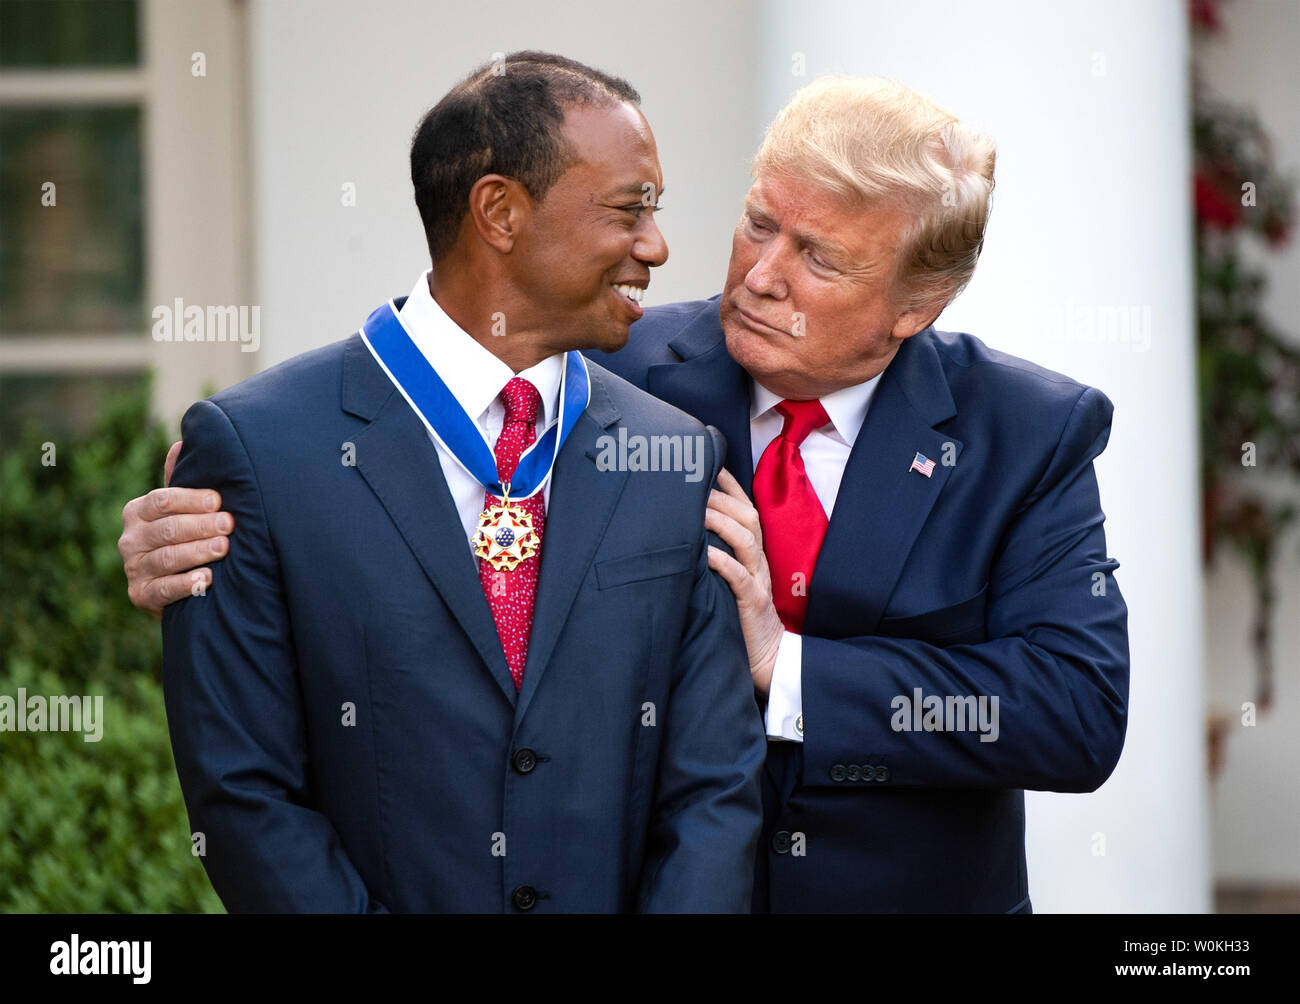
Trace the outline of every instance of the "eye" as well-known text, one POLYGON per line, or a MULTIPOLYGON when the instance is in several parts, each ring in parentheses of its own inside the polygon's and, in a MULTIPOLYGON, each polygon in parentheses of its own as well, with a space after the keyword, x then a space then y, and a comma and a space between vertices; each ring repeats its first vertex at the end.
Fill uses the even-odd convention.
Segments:
POLYGON ((817 268, 826 271, 836 271, 835 267, 822 259, 813 251, 811 249, 804 251, 809 261, 817 268))
POLYGON ((770 228, 747 215, 745 218, 747 226, 752 230, 759 233, 766 233, 770 231, 770 228))

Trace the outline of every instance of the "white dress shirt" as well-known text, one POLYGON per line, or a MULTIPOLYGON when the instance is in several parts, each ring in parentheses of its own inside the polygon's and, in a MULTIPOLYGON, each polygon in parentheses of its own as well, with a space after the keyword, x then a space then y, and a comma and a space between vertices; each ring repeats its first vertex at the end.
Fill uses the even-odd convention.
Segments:
MULTIPOLYGON (((801 445, 800 451, 809 480, 829 520, 833 510, 847 462, 883 371, 869 381, 843 389, 822 397, 820 401, 831 423, 810 433, 801 445)), ((765 721, 768 737, 802 742, 802 636, 786 631, 781 639, 769 692, 765 721)), ((774 407, 783 399, 755 381, 751 398, 751 434, 752 458, 755 470, 766 447, 780 434, 785 419, 774 407)))
MULTIPOLYGON (((507 383, 516 376, 529 381, 539 392, 542 404, 535 424, 538 439, 557 417, 564 353, 553 355, 517 374, 457 325, 433 298, 428 287, 429 269, 419 279, 397 316, 414 343, 468 415, 474 418, 489 447, 493 449, 504 424, 505 408, 499 396, 507 383)), ((465 532, 467 547, 474 536, 485 501, 485 488, 461 466, 454 456, 431 436, 465 532)), ((544 501, 549 511, 551 485, 549 477, 544 487, 544 501)))

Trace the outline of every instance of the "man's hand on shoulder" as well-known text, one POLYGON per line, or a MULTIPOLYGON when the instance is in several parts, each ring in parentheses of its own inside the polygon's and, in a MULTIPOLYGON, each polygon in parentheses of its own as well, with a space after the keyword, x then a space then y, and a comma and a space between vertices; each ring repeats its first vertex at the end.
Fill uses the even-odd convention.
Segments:
POLYGON ((768 695, 784 628, 774 605, 769 568, 763 547, 761 523, 756 509, 732 474, 723 468, 718 475, 718 484, 722 491, 711 490, 704 525, 735 551, 735 558, 710 544, 708 554, 708 565, 726 581, 735 598, 749 656, 751 677, 759 694, 768 695))
POLYGON ((220 494, 213 490, 170 487, 170 481, 182 444, 178 441, 171 446, 165 463, 164 486, 128 502, 123 510, 123 531, 118 543, 128 581, 128 596, 133 604, 160 620, 162 608, 190 595, 197 582, 207 587, 212 581, 211 569, 201 566, 225 556, 228 546, 227 535, 233 530, 234 520, 230 513, 220 512, 220 494))

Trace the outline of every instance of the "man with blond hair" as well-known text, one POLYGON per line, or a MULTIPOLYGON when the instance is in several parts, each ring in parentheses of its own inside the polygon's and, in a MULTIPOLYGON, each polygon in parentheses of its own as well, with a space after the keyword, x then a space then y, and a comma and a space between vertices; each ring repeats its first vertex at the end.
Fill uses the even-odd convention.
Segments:
MULTIPOLYGON (((730 549, 711 548, 709 561, 735 594, 769 746, 764 779, 764 823, 752 906, 760 912, 1030 912, 1022 791, 1092 792, 1107 779, 1120 757, 1126 726, 1128 679, 1127 613, 1107 551, 1093 462, 1108 442, 1112 405, 1102 392, 932 323, 969 281, 981 250, 993 184, 993 141, 905 86, 881 79, 825 79, 800 90, 773 123, 756 158, 722 293, 709 300, 653 308, 634 326, 625 349, 590 356, 633 383, 722 431, 730 447, 705 523, 730 549)), ((181 518, 169 496, 155 492, 127 506, 123 544, 137 605, 157 610, 190 583, 180 572, 204 561, 212 525, 195 515, 169 538, 161 524, 181 518)))

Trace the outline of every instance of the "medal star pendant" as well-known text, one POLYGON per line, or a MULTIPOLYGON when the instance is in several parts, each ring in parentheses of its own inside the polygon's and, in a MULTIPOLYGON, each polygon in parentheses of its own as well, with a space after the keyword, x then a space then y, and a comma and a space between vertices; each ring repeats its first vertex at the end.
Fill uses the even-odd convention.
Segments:
POLYGON ((473 553, 490 564, 495 571, 512 571, 523 561, 537 554, 540 541, 534 529, 532 514, 516 504, 510 502, 507 495, 500 504, 490 506, 481 513, 473 544, 473 553))

